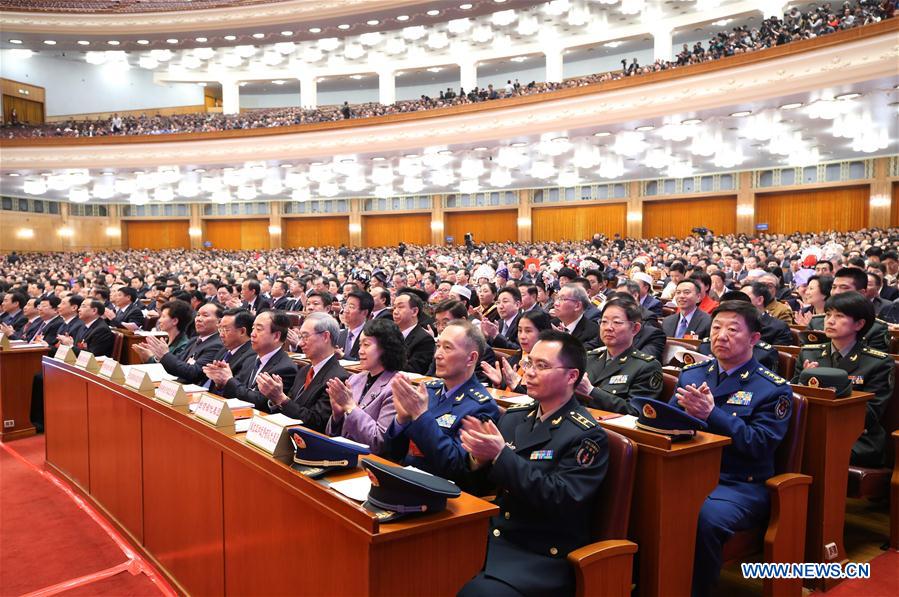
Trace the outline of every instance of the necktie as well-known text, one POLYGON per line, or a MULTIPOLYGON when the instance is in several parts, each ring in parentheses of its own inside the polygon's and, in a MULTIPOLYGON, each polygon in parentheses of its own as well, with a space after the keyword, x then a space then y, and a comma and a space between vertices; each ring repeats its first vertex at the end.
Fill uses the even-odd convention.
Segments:
POLYGON ((678 338, 683 338, 683 337, 687 330, 688 322, 685 317, 682 316, 676 331, 675 337, 678 338))
POLYGON ((47 324, 47 321, 42 321, 42 322, 35 332, 34 336, 40 335, 43 331, 47 324))
POLYGON ((251 379, 251 388, 256 388, 256 379, 261 369, 261 359, 257 357, 256 362, 251 379))
POLYGON ((348 330, 347 332, 347 336, 344 354, 345 357, 349 357, 352 351, 354 340, 352 331, 348 330))
POLYGON ((307 371, 305 378, 304 387, 303 386, 304 391, 308 388, 312 381, 314 376, 314 368, 310 365, 307 371))

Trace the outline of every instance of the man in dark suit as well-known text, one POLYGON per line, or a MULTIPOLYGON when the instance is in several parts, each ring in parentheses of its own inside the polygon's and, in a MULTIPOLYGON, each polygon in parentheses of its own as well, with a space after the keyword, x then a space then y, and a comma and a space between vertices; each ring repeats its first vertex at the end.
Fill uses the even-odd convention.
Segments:
POLYGON ((592 304, 583 286, 577 283, 570 283, 563 286, 555 296, 554 305, 550 313, 555 318, 553 322, 555 327, 563 326, 565 331, 578 338, 585 346, 586 350, 591 350, 599 346, 599 328, 596 322, 585 317, 584 313, 592 304))
POLYGON ((97 356, 111 357, 112 355, 115 338, 104 317, 102 316, 106 308, 102 301, 94 299, 84 299, 81 304, 78 311, 80 320, 84 323, 85 330, 78 342, 70 335, 57 335, 58 343, 71 346, 76 353, 82 350, 86 350, 97 356))
POLYGON ((306 317, 300 329, 300 347, 311 363, 300 368, 289 395, 286 394, 283 382, 265 373, 260 374, 258 381, 260 392, 268 398, 271 412, 280 412, 289 417, 303 421, 305 426, 322 433, 331 414, 330 401, 326 391, 328 380, 335 378, 345 381, 350 374, 341 367, 335 350, 338 327, 336 320, 329 315, 322 313, 313 313, 306 317))
POLYGON ((393 319, 400 329, 404 337, 407 353, 408 371, 425 375, 433 361, 435 349, 435 339, 419 325, 419 315, 424 307, 420 297, 410 293, 402 293, 394 299, 393 319))
POLYGON ((373 298, 373 307, 371 313, 371 319, 382 317, 392 319, 392 311, 390 308, 391 299, 390 292, 382 287, 371 289, 371 294, 373 298))
POLYGON ((145 343, 153 355, 169 374, 177 376, 182 383, 203 385, 208 381, 202 369, 221 353, 223 345, 217 330, 223 313, 221 307, 212 303, 207 303, 199 308, 194 319, 194 323, 197 335, 188 344, 185 350, 177 356, 170 352, 167 344, 164 340, 151 336, 146 338, 145 343))
POLYGON ((137 304, 137 292, 134 288, 123 286, 114 291, 110 296, 116 309, 107 309, 105 315, 109 322, 109 327, 120 328, 126 328, 132 330, 139 329, 143 326, 144 318, 142 312, 141 305, 137 304))
POLYGON ((340 317, 345 327, 340 331, 336 340, 338 348, 341 352, 344 359, 359 360, 359 343, 362 330, 366 321, 369 317, 374 303, 372 296, 367 292, 359 290, 352 290, 345 298, 345 303, 340 317))
POLYGON ((23 309, 28 300, 27 296, 23 293, 18 291, 14 291, 5 293, 0 309, 2 309, 3 315, 0 319, 0 325, 7 325, 13 331, 7 335, 20 332, 24 327, 27 322, 27 318, 23 312, 23 309))
POLYGON ((770 289, 766 284, 759 282, 752 282, 741 287, 741 292, 748 296, 752 304, 759 310, 762 329, 761 334, 761 342, 773 345, 794 345, 793 335, 789 327, 783 320, 775 318, 765 311, 765 305, 769 303, 771 299, 770 289))
POLYGON ((271 308, 274 310, 287 310, 290 303, 290 298, 288 294, 288 285, 286 281, 279 279, 272 284, 271 293, 272 301, 271 308))
POLYGON ((710 334, 711 316, 698 309, 701 290, 698 282, 692 279, 685 279, 677 285, 674 296, 679 312, 665 317, 662 322, 662 328, 667 337, 680 338, 690 335, 699 338, 705 338, 710 334))
POLYGON ((241 287, 241 298, 243 301, 243 308, 247 310, 255 316, 264 311, 271 309, 271 304, 265 298, 261 296, 261 287, 258 281, 254 280, 245 280, 241 287))
POLYGON ((32 340, 34 342, 45 342, 50 346, 54 346, 57 341, 57 335, 59 330, 63 323, 63 319, 58 315, 58 308, 61 301, 55 294, 39 300, 38 309, 42 321, 36 330, 32 340))
POLYGON ((210 379, 222 396, 229 398, 236 398, 253 403, 254 408, 270 413, 269 400, 258 390, 258 375, 266 373, 281 381, 283 387, 292 387, 297 374, 297 367, 283 347, 291 321, 282 311, 266 311, 256 316, 251 337, 252 348, 256 354, 253 365, 249 367, 245 366, 239 377, 235 377, 229 363, 221 360, 216 360, 203 368, 204 374, 210 379))
POLYGON ((59 336, 68 336, 72 337, 75 343, 79 342, 86 332, 84 324, 79 317, 79 309, 84 300, 80 295, 69 295, 61 300, 58 311, 63 323, 57 332, 57 346, 59 336))
POLYGON ((638 283, 640 287, 640 296, 639 301, 640 305, 653 313, 656 318, 662 318, 662 303, 652 295, 653 278, 648 274, 639 271, 632 274, 632 279, 638 283))
MULTIPOLYGON (((237 309, 231 309, 224 312, 219 324, 218 330, 223 347, 215 356, 213 360, 228 363, 234 377, 240 378, 244 370, 255 366, 256 357, 250 338, 253 329, 254 319, 247 310, 237 309)), ((213 382, 208 378, 203 386, 207 388, 213 388, 213 382)))
POLYGON ((521 293, 517 287, 507 286, 499 290, 496 300, 497 310, 500 317, 496 323, 484 318, 481 323, 481 329, 490 345, 496 348, 515 350, 520 348, 518 341, 518 325, 521 315, 521 293))

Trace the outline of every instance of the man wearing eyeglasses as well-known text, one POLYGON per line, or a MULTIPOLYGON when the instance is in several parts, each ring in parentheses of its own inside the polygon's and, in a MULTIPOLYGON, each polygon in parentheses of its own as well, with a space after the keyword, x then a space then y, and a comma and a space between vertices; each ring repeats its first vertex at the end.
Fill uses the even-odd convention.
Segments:
POLYGON ((659 398, 662 391, 662 368, 660 362, 653 357, 634 348, 634 340, 642 325, 641 310, 636 304, 620 299, 610 299, 603 308, 600 323, 600 338, 605 346, 587 353, 586 372, 576 388, 576 394, 594 408, 625 414, 638 415, 638 410, 629 404, 632 396, 659 398))
POLYGON ((556 294, 550 314, 555 317, 554 326, 557 330, 562 328, 582 342, 587 350, 599 347, 599 331, 597 323, 585 316, 585 310, 592 306, 586 291, 580 284, 571 283, 563 286, 556 294))
POLYGON ((566 559, 567 554, 590 542, 596 497, 603 482, 608 462, 607 435, 573 394, 586 368, 583 344, 571 335, 557 330, 544 330, 532 350, 525 374, 528 394, 535 402, 507 410, 497 424, 467 416, 462 423, 461 442, 470 457, 471 478, 495 486, 500 513, 492 519, 484 569, 460 591, 459 596, 504 595, 573 595, 575 584, 573 571, 566 559))

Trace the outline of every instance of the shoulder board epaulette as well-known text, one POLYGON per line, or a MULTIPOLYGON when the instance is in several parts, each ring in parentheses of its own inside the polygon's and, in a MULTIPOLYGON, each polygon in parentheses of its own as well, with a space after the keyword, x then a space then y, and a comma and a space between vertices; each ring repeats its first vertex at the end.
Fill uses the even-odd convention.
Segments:
POLYGON ((599 354, 606 350, 605 346, 601 347, 599 347, 591 350, 587 352, 587 355, 594 355, 594 356, 599 354))
POLYGON ((633 357, 649 362, 654 361, 656 358, 651 355, 635 350, 632 354, 633 357))
POLYGON ((761 341, 757 343, 758 346, 766 350, 772 349, 772 345, 766 342, 761 341))
POLYGON ((438 380, 433 380, 435 381, 430 381, 425 384, 426 387, 433 389, 437 389, 441 387, 443 383, 442 381, 438 380))
POLYGON ((806 344, 801 347, 801 350, 812 349, 821 349, 826 348, 827 344, 806 344))
POLYGON ((592 421, 580 413, 576 411, 570 411, 569 414, 569 419, 584 429, 590 429, 596 426, 596 422, 592 421))
POLYGON ((787 380, 779 376, 767 369, 763 367, 759 367, 758 371, 765 377, 771 381, 778 385, 783 385, 787 383, 787 380))
POLYGON ((493 399, 491 395, 480 390, 474 389, 476 390, 471 390, 466 394, 470 397, 476 400, 480 403, 484 403, 493 399))
POLYGON ((867 347, 862 347, 861 351, 864 353, 881 358, 886 358, 890 356, 884 352, 865 346, 867 347))
POLYGON ((508 407, 505 412, 526 411, 534 409, 536 405, 536 401, 532 402, 508 407))
POLYGON ((703 362, 697 362, 690 364, 685 365, 682 369, 682 371, 684 371, 704 366, 708 363, 705 361, 701 361, 703 362))

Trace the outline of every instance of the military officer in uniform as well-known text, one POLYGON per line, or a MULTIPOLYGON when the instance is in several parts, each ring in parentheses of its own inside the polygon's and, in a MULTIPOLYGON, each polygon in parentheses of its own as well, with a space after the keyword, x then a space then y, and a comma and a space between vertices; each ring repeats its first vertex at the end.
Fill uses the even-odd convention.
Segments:
POLYGON ((572 394, 584 371, 585 360, 583 344, 572 335, 554 330, 544 330, 531 352, 526 373, 528 394, 536 402, 507 410, 497 425, 470 417, 463 422, 462 444, 471 456, 472 475, 491 483, 497 490, 496 504, 501 512, 491 520, 486 559, 483 570, 460 590, 459 596, 537 596, 574 594, 574 573, 566 559, 568 553, 589 543, 597 496, 608 467, 607 435, 572 394))
MULTIPOLYGON (((863 295, 867 287, 867 274, 860 269, 847 267, 839 269, 835 274, 831 292, 831 296, 854 291, 863 295)), ((887 323, 875 317, 874 322, 863 336, 862 340, 865 345, 879 351, 888 352, 890 347, 891 339, 887 323)), ((810 330, 824 332, 826 314, 819 314, 812 317, 807 327, 810 330)), ((826 334, 817 335, 813 333, 806 336, 809 343, 817 343, 825 340, 826 334)))
POLYGON ((686 366, 680 375, 676 392, 669 402, 678 405, 691 415, 706 422, 710 432, 732 438, 732 443, 723 450, 719 484, 705 500, 699 515, 692 586, 694 595, 710 595, 721 570, 723 545, 734 532, 758 526, 766 520, 769 510, 769 494, 764 482, 774 475, 775 453, 787 431, 792 405, 792 392, 787 381, 761 366, 753 357, 753 345, 759 341, 761 326, 757 309, 744 301, 724 301, 714 310, 711 331, 711 345, 715 360, 686 366))
POLYGON ((887 354, 863 345, 862 340, 875 319, 873 304, 858 292, 845 292, 830 296, 825 304, 824 331, 827 343, 805 345, 798 356, 793 383, 797 383, 803 370, 815 367, 832 367, 846 370, 855 390, 874 393, 874 397, 866 403, 865 430, 853 446, 850 463, 857 466, 874 467, 883 466, 887 435, 881 421, 893 392, 895 367, 893 359, 887 354))
POLYGON ((454 481, 462 480, 468 472, 468 458, 458 436, 465 416, 484 417, 495 420, 499 418, 499 409, 491 396, 475 375, 475 369, 486 345, 486 341, 480 331, 468 320, 454 320, 448 323, 437 339, 435 355, 436 375, 443 380, 415 387, 401 374, 396 375, 391 383, 396 416, 385 434, 385 454, 392 459, 454 481))
POLYGON ((604 346, 589 352, 587 356, 586 372, 576 387, 576 394, 587 402, 588 406, 617 413, 637 415, 638 411, 628 403, 632 396, 659 398, 662 391, 662 366, 654 357, 633 348, 634 338, 641 328, 642 319, 639 307, 635 304, 621 299, 609 299, 603 308, 599 324, 600 336, 604 346))

